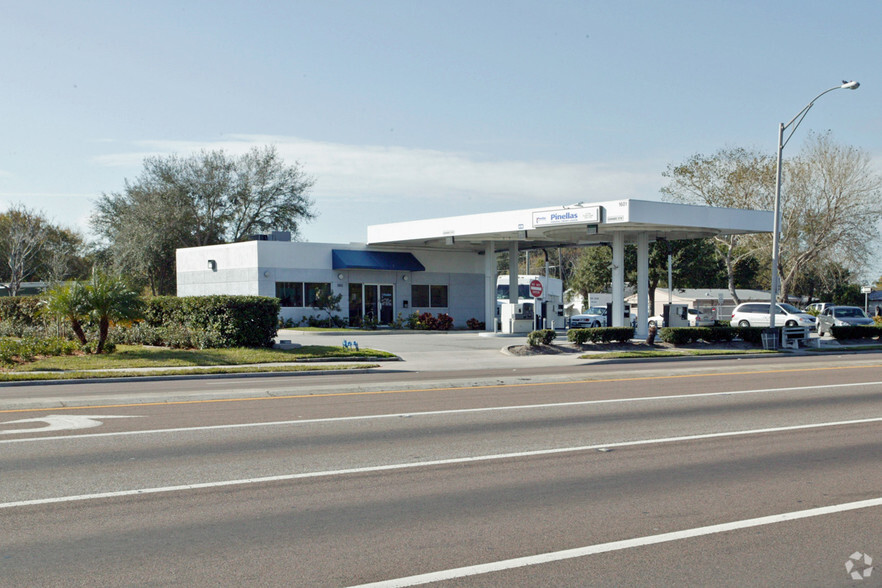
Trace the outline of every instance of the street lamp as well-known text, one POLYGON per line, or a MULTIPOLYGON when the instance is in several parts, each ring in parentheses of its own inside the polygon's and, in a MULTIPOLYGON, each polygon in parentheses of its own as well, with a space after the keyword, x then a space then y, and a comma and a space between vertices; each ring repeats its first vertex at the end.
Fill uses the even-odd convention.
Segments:
POLYGON ((847 82, 843 80, 842 84, 825 90, 818 95, 794 117, 787 124, 779 123, 778 138, 776 183, 774 205, 774 217, 772 258, 771 292, 769 314, 769 328, 775 328, 775 320, 778 285, 778 270, 779 236, 781 229, 781 201, 782 154, 784 148, 808 112, 819 98, 825 94, 838 89, 845 89, 856 90, 860 84, 856 81, 847 82), (784 132, 792 125, 794 125, 786 139, 784 139, 784 132))

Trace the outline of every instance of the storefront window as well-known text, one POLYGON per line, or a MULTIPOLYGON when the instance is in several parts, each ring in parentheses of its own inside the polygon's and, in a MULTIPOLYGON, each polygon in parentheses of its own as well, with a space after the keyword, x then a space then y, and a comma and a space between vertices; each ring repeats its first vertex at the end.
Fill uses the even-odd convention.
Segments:
POLYGON ((303 283, 299 282, 276 282, 276 297, 280 299, 282 307, 303 307, 303 283))
POLYGON ((431 307, 436 308, 446 308, 448 305, 448 287, 445 285, 433 285, 431 288, 431 307))
POLYGON ((322 292, 326 295, 330 293, 330 283, 305 283, 306 297, 306 306, 313 306, 315 302, 317 295, 322 292))
POLYGON ((448 305, 448 285, 412 285, 411 290, 411 294, 412 306, 416 308, 446 308, 448 305))

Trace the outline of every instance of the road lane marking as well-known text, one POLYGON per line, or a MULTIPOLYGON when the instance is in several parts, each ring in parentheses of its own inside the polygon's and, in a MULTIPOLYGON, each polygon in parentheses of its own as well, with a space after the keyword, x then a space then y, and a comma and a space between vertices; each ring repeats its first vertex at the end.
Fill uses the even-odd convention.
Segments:
POLYGON ((531 410, 591 405, 687 399, 696 399, 723 396, 733 396, 765 393, 786 392, 882 385, 881 382, 870 382, 745 390, 706 393, 594 400, 524 405, 440 410, 432 411, 339 417, 248 423, 240 423, 159 429, 56 436, 21 439, 1 439, 0 444, 65 440, 101 437, 147 435, 217 430, 332 423, 339 422, 450 415, 472 413, 482 413, 500 411, 531 410))
POLYGON ((675 379, 699 378, 791 373, 837 370, 871 369, 878 370, 881 365, 835 366, 809 368, 793 368, 774 370, 765 370, 741 372, 729 372, 701 374, 683 374, 663 376, 650 376, 580 380, 560 382, 528 382, 504 384, 491 384, 471 386, 460 386, 352 392, 338 392, 271 396, 202 399, 197 400, 163 401, 151 402, 34 408, 5 409, 0 410, 0 414, 10 413, 84 410, 115 408, 159 406, 218 403, 323 398, 380 395, 405 394, 431 392, 548 386, 564 384, 594 384, 675 379))
POLYGON ((82 415, 68 415, 47 415, 43 417, 0 422, 0 425, 5 425, 27 423, 45 423, 43 426, 24 429, 14 429, 0 430, 0 434, 17 434, 37 432, 41 433, 62 430, 72 430, 97 427, 104 423, 99 419, 144 418, 140 416, 82 415))
POLYGON ((725 432, 598 444, 466 457, 441 459, 422 462, 403 463, 291 474, 287 474, 243 479, 105 492, 0 503, 0 510, 18 507, 164 493, 274 482, 413 469, 504 460, 609 449, 723 438, 796 431, 882 422, 882 417, 862 419, 725 432))
POLYGON ((845 512, 882 506, 882 497, 866 500, 748 519, 678 531, 611 542, 571 549, 463 567, 360 585, 352 588, 398 588, 479 575, 506 570, 584 557, 597 554, 634 548, 757 527, 845 512))

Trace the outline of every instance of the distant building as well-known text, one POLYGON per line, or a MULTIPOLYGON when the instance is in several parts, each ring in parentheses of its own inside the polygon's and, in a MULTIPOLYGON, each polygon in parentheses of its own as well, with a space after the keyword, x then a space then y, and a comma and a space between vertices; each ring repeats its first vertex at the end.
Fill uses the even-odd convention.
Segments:
MULTIPOLYGON (((676 304, 685 304, 700 311, 704 314, 709 314, 717 320, 729 320, 732 311, 737 305, 728 288, 718 289, 708 289, 694 288, 680 289, 674 288, 670 297, 670 302, 676 304)), ((741 302, 767 302, 771 299, 769 291, 745 289, 736 289, 736 293, 741 302)), ((650 316, 661 315, 664 304, 669 303, 668 288, 656 288, 654 297, 655 305, 650 316)), ((636 313, 637 295, 633 295, 625 299, 626 304, 631 304, 632 313, 636 313)))
MULTIPOLYGON (((47 287, 47 283, 41 281, 39 282, 21 282, 17 296, 27 296, 38 295, 44 291, 47 287)), ((0 284, 0 296, 4 296, 6 297, 10 296, 10 290, 6 284, 0 284)))

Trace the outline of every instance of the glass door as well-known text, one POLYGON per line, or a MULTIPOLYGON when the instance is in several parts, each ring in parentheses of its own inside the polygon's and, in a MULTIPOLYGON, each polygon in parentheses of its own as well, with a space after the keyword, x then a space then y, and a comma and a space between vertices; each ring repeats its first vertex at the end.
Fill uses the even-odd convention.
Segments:
POLYGON ((361 326, 363 322, 363 285, 359 283, 349 283, 349 325, 355 327, 361 326))
POLYGON ((365 321, 374 321, 378 324, 388 325, 394 321, 394 286, 390 284, 371 284, 349 283, 349 326, 362 326, 365 321))
POLYGON ((394 314, 394 308, 393 304, 394 298, 393 294, 394 290, 392 285, 379 285, 380 295, 380 324, 390 324, 393 322, 394 314))
POLYGON ((364 287, 364 319, 367 321, 375 321, 379 324, 379 294, 377 285, 366 285, 364 287))

